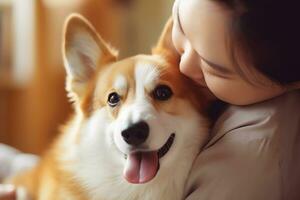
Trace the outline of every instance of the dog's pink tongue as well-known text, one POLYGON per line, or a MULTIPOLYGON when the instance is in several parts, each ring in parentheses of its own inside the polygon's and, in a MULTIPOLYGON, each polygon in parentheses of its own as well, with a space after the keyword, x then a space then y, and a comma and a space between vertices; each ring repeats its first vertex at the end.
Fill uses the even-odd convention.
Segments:
POLYGON ((156 151, 152 151, 154 152, 138 152, 130 154, 128 156, 124 170, 123 175, 124 177, 128 182, 138 184, 147 182, 154 178, 158 170, 158 156, 156 151))

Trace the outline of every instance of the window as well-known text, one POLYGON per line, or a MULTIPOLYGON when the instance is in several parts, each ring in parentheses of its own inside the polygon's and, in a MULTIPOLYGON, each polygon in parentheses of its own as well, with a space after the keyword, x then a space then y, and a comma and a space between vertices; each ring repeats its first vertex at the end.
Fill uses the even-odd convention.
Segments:
POLYGON ((32 77, 33 70, 34 66, 35 46, 35 36, 34 32, 35 26, 35 0, 0 0, 0 85, 10 85, 12 84, 19 87, 23 87, 32 77))

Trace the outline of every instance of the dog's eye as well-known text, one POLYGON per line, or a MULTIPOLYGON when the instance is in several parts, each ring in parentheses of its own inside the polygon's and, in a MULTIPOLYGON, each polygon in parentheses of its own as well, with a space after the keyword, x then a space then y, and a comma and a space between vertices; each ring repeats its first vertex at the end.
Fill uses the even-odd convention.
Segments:
POLYGON ((165 85, 160 85, 156 87, 153 92, 153 97, 158 100, 163 101, 165 101, 169 99, 173 94, 173 93, 170 87, 165 85))
POLYGON ((108 97, 108 102, 109 106, 114 107, 118 104, 120 100, 120 96, 115 92, 111 93, 110 93, 108 97))

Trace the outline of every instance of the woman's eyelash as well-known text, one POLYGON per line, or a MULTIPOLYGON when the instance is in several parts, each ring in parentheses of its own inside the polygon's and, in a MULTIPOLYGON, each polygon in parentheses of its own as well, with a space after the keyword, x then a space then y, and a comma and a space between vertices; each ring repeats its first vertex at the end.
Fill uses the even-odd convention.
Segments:
POLYGON ((209 74, 223 78, 230 78, 228 77, 221 72, 216 69, 204 61, 201 61, 201 65, 202 67, 204 63, 204 67, 210 68, 207 70, 207 74, 208 72, 209 74))

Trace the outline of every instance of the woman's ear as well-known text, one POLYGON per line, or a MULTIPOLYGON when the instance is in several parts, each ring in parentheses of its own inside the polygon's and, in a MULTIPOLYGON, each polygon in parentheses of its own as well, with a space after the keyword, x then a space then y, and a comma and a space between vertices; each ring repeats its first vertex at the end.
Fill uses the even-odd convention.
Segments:
POLYGON ((65 68, 67 73, 67 77, 66 88, 71 99, 75 101, 83 96, 84 91, 86 91, 87 85, 94 75, 98 68, 104 65, 109 62, 116 61, 117 53, 105 43, 105 41, 99 36, 94 28, 83 16, 76 14, 71 14, 67 19, 65 23, 64 29, 63 48, 63 55, 65 68))
POLYGON ((175 47, 173 44, 172 35, 173 24, 173 20, 172 17, 170 17, 167 22, 162 32, 157 44, 152 50, 152 54, 162 55, 163 56, 168 60, 170 60, 179 62, 180 56, 175 47))

